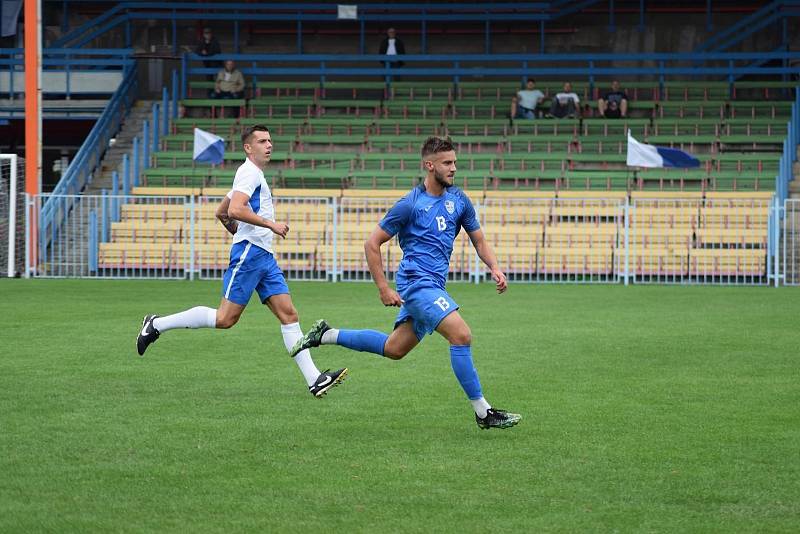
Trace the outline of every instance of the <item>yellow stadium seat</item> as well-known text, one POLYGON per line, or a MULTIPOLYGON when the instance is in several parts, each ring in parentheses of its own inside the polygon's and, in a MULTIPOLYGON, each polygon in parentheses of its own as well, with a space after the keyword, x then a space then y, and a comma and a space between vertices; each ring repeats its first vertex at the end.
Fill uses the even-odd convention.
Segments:
POLYGON ((744 277, 753 276, 760 277, 766 275, 766 251, 761 249, 742 249, 730 248, 728 249, 690 249, 689 255, 690 263, 689 275, 698 277, 711 276, 731 276, 744 277))

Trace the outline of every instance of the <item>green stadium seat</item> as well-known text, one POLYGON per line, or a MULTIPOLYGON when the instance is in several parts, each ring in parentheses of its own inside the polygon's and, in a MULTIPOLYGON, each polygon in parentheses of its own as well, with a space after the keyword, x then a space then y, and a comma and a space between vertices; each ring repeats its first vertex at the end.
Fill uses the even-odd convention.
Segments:
POLYGON ((236 168, 230 164, 224 168, 199 165, 195 167, 157 167, 145 169, 142 174, 140 185, 148 187, 231 187, 236 168))
POLYGON ((735 100, 730 102, 729 107, 729 118, 786 118, 787 122, 791 114, 791 107, 793 103, 789 101, 770 101, 766 100, 752 101, 735 100))
POLYGON ((633 182, 634 174, 631 170, 576 170, 574 169, 565 171, 559 186, 560 189, 573 190, 622 190, 626 191, 630 189, 633 182))
POLYGON ((584 135, 577 139, 577 152, 591 154, 613 154, 626 153, 627 147, 627 136, 621 135, 584 135))
POLYGON ((649 118, 627 118, 611 119, 599 117, 591 117, 582 120, 581 136, 621 136, 626 138, 629 129, 634 136, 641 136, 645 134, 651 122, 649 118))
POLYGON ((366 141, 367 150, 370 151, 408 152, 418 152, 424 139, 418 135, 408 134, 394 135, 396 134, 380 135, 373 134, 368 137, 366 141))
POLYGON ((509 153, 521 152, 519 151, 538 154, 542 152, 564 152, 569 151, 572 146, 577 144, 576 137, 569 133, 560 133, 562 134, 548 135, 519 134, 508 137, 509 153))
POLYGON ((518 91, 522 89, 524 84, 519 80, 466 81, 461 81, 457 87, 457 101, 463 101, 468 100, 504 102, 507 108, 510 106, 510 100, 518 91))
POLYGON ((323 135, 348 135, 365 136, 370 132, 374 123, 374 118, 336 117, 329 117, 310 118, 304 125, 302 134, 323 135))
POLYGON ((388 153, 366 152, 359 154, 356 164, 356 169, 361 170, 379 170, 406 171, 417 172, 421 167, 421 158, 419 153, 388 153))
POLYGON ((480 120, 485 119, 507 118, 510 112, 510 103, 506 101, 482 100, 458 100, 451 103, 448 118, 480 120))
POLYGON ((529 154, 522 152, 515 153, 513 152, 504 154, 495 160, 493 170, 527 170, 550 171, 557 171, 562 172, 566 169, 568 153, 563 151, 561 152, 529 154))
POLYGON ((710 118, 692 118, 688 119, 676 118, 659 118, 654 120, 650 133, 656 136, 684 136, 719 135, 720 126, 722 122, 721 118, 715 117, 710 118))
POLYGON ((782 81, 768 80, 760 81, 740 81, 734 82, 732 99, 737 100, 741 100, 764 99, 769 100, 780 99, 789 100, 793 99, 798 85, 797 80, 782 81))
POLYGON ((210 110, 211 118, 223 117, 226 110, 238 109, 241 116, 246 103, 245 99, 222 99, 200 98, 193 99, 181 100, 180 105, 188 109, 193 108, 210 110))
POLYGON ((514 120, 511 128, 510 135, 530 134, 531 135, 557 135, 564 134, 579 135, 580 127, 580 119, 566 119, 544 119, 526 120, 520 119, 514 120))
POLYGON ((317 111, 321 118, 327 115, 344 114, 349 116, 371 118, 379 118, 381 110, 381 100, 335 99, 321 99, 317 101, 317 111))
POLYGON ((655 115, 656 119, 669 118, 712 118, 723 119, 726 113, 727 105, 725 100, 688 101, 680 100, 671 100, 669 101, 661 101, 657 103, 655 115))
POLYGON ((172 133, 193 133, 194 128, 199 128, 216 134, 221 136, 234 134, 239 132, 239 120, 235 118, 206 118, 184 117, 173 120, 171 124, 171 129, 172 133))
POLYGON ((400 170, 389 169, 385 170, 355 170, 350 173, 349 178, 349 183, 350 187, 361 189, 409 189, 420 183, 423 177, 423 173, 420 169, 414 170, 400 170))
POLYGON ((726 118, 721 128, 721 134, 728 135, 750 135, 754 134, 761 135, 779 136, 784 137, 787 135, 788 118, 756 118, 746 117, 744 118, 726 118))
POLYGON ((307 98, 315 99, 319 97, 320 89, 320 85, 318 81, 258 81, 256 85, 256 94, 257 98, 288 98, 292 99, 307 98))
POLYGON ((444 126, 446 133, 451 136, 462 135, 508 135, 510 128, 510 121, 506 118, 497 118, 491 119, 483 118, 478 121, 470 119, 453 118, 449 117, 445 119, 444 126))
MULTIPOLYGON (((374 120, 372 125, 371 134, 378 135, 416 135, 422 138, 432 135, 444 135, 443 123, 441 118, 409 118, 400 120, 397 118, 382 118, 374 120)), ((420 145, 423 143, 421 138, 420 145)))
POLYGON ((305 168, 299 169, 283 169, 280 171, 279 178, 280 187, 289 188, 343 188, 347 186, 348 176, 348 170, 318 168, 312 169, 305 168))
POLYGON ((402 119, 414 119, 419 118, 443 120, 448 108, 448 102, 433 100, 428 101, 420 100, 393 100, 383 102, 383 118, 402 119))
POLYGON ((389 100, 426 100, 430 101, 434 100, 448 102, 453 98, 453 86, 452 82, 419 80, 405 82, 401 81, 395 81, 390 84, 389 89, 389 100))
POLYGON ((320 150, 320 147, 326 147, 329 151, 335 151, 340 146, 346 146, 350 151, 362 147, 365 143, 366 135, 344 135, 338 134, 334 135, 322 134, 302 134, 297 136, 295 143, 295 150, 300 152, 320 150))
POLYGON ((274 138, 278 136, 294 136, 300 133, 303 129, 308 119, 303 117, 296 117, 292 118, 286 117, 275 117, 269 118, 250 117, 246 118, 241 118, 239 122, 240 126, 239 133, 250 127, 257 125, 263 125, 268 127, 273 137, 273 142, 278 142, 281 140, 274 138))
POLYGON ((663 83, 663 89, 662 100, 673 101, 721 101, 728 100, 730 91, 728 82, 700 81, 672 81, 663 83))
POLYGON ((349 171, 353 168, 354 162, 358 158, 358 153, 354 152, 293 152, 290 156, 290 168, 309 168, 313 169, 320 168, 340 171, 343 170, 349 171))
POLYGON ((317 111, 316 104, 316 100, 312 98, 281 98, 263 97, 261 98, 251 99, 248 105, 248 117, 269 119, 276 118, 310 118, 316 115, 317 111))
POLYGON ((522 170, 514 170, 510 169, 504 170, 494 169, 491 174, 492 180, 489 185, 492 189, 499 190, 553 190, 557 188, 563 175, 561 169, 549 170, 529 169, 522 170))
POLYGON ((351 99, 355 100, 368 99, 373 99, 384 100, 388 95, 387 87, 384 82, 354 81, 325 81, 322 87, 321 96, 322 99, 351 99))

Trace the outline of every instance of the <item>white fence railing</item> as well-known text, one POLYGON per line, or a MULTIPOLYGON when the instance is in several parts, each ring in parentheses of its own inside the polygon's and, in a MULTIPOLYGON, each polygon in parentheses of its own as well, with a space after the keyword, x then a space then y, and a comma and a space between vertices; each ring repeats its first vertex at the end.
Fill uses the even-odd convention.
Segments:
POLYGON ((787 199, 785 203, 781 253, 783 283, 786 285, 800 285, 800 199, 787 199))
MULTIPOLYGON (((588 197, 490 198, 473 201, 484 231, 510 281, 526 282, 615 283, 698 283, 755 285, 800 284, 800 204, 788 199, 783 206, 761 197, 629 198, 622 193, 588 197)), ((26 268, 28 275, 46 277, 159 278, 220 278, 228 265, 231 236, 213 217, 221 197, 199 196, 80 196, 68 198, 41 194, 27 200, 40 209, 45 201, 68 212, 64 226, 39 236, 38 253, 26 268)), ((276 258, 290 280, 370 280, 362 244, 396 198, 277 197, 276 219, 291 226, 287 239, 274 239, 276 258)), ((451 260, 451 280, 479 282, 489 275, 464 232, 458 234, 451 260)), ((384 267, 390 280, 403 256, 396 239, 383 246, 384 267)))

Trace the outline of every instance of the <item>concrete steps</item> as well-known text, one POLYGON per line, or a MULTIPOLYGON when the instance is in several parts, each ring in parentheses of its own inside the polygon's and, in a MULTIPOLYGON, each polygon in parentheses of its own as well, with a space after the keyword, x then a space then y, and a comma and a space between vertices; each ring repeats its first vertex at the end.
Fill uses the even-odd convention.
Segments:
POLYGON ((112 172, 117 171, 121 177, 123 166, 123 155, 127 153, 130 157, 133 146, 133 139, 138 136, 141 150, 143 121, 150 120, 152 113, 152 101, 141 100, 136 102, 129 114, 124 120, 122 128, 116 137, 113 146, 107 150, 98 168, 92 181, 84 190, 84 194, 100 194, 103 189, 112 190, 112 172))

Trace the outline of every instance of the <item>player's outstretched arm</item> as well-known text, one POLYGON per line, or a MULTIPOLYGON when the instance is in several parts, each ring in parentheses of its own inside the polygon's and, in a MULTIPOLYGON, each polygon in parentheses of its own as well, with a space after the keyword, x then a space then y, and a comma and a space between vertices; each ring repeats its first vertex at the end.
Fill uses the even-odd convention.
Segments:
POLYGON ((238 228, 238 223, 229 217, 228 212, 230 202, 230 198, 226 196, 218 206, 215 214, 217 219, 218 219, 230 234, 235 234, 238 228))
POLYGON ((398 293, 390 287, 384 273, 384 270, 380 248, 383 244, 390 240, 391 236, 378 225, 366 241, 364 245, 367 263, 374 281, 379 290, 380 298, 382 302, 385 306, 400 306, 404 303, 398 293))
POLYGON ((270 221, 256 214, 248 205, 249 197, 240 191, 234 191, 230 203, 228 210, 228 216, 233 219, 257 226, 266 228, 285 239, 290 227, 284 223, 278 223, 270 221))
POLYGON ((489 268, 496 283, 496 288, 498 293, 502 293, 506 291, 507 287, 506 275, 500 270, 495 253, 486 239, 481 229, 476 230, 468 233, 471 241, 476 251, 481 259, 489 268))

